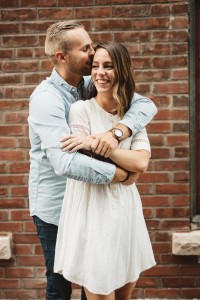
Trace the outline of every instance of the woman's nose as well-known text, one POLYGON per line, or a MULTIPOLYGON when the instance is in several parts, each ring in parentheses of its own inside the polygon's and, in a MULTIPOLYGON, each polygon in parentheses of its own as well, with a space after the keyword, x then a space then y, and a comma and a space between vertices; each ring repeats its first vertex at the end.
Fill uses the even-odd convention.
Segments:
POLYGON ((98 74, 103 75, 105 74, 105 69, 103 67, 99 67, 97 71, 98 74))

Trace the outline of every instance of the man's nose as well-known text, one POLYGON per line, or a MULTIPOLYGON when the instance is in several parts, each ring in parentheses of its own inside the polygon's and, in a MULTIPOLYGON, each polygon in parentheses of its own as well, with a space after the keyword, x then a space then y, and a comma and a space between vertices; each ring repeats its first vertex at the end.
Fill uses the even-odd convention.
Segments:
POLYGON ((94 56, 95 51, 92 46, 91 46, 89 50, 89 54, 90 56, 94 56))

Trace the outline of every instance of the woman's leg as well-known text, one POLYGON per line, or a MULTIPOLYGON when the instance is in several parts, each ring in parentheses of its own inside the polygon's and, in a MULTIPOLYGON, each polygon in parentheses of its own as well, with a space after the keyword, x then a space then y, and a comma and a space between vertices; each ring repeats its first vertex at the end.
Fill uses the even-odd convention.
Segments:
POLYGON ((115 300, 115 292, 110 293, 112 294, 106 295, 100 295, 94 294, 90 292, 85 288, 84 287, 87 298, 87 300, 115 300))
POLYGON ((131 296, 132 292, 136 285, 136 282, 132 283, 128 283, 122 287, 116 290, 115 293, 115 300, 130 300, 131 298, 131 296))

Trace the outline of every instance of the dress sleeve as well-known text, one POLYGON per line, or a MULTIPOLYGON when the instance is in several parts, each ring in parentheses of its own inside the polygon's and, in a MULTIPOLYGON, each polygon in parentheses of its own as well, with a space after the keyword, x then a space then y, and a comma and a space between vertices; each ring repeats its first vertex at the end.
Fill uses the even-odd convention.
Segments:
POLYGON ((138 132, 134 135, 133 136, 131 145, 131 149, 134 150, 145 150, 151 153, 151 151, 149 139, 147 135, 146 128, 143 128, 142 130, 138 132))
POLYGON ((87 136, 85 135, 90 135, 91 130, 90 127, 90 115, 88 109, 88 101, 85 101, 81 100, 71 105, 68 117, 68 123, 72 134, 82 135, 87 136))

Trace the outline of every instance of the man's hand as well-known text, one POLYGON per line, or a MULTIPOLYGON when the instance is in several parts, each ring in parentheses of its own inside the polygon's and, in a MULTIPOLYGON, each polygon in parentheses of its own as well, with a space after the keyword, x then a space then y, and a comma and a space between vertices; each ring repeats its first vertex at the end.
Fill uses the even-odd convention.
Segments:
POLYGON ((94 139, 92 144, 91 145, 91 151, 95 153, 105 157, 106 158, 108 158, 112 151, 116 149, 118 146, 118 142, 116 138, 114 138, 112 132, 108 131, 100 134, 93 135, 94 139))
POLYGON ((82 149, 90 151, 91 150, 91 146, 94 141, 94 137, 90 136, 92 135, 86 136, 72 135, 68 135, 60 140, 61 142, 61 146, 60 144, 61 149, 65 152, 68 151, 71 153, 75 152, 82 149))

